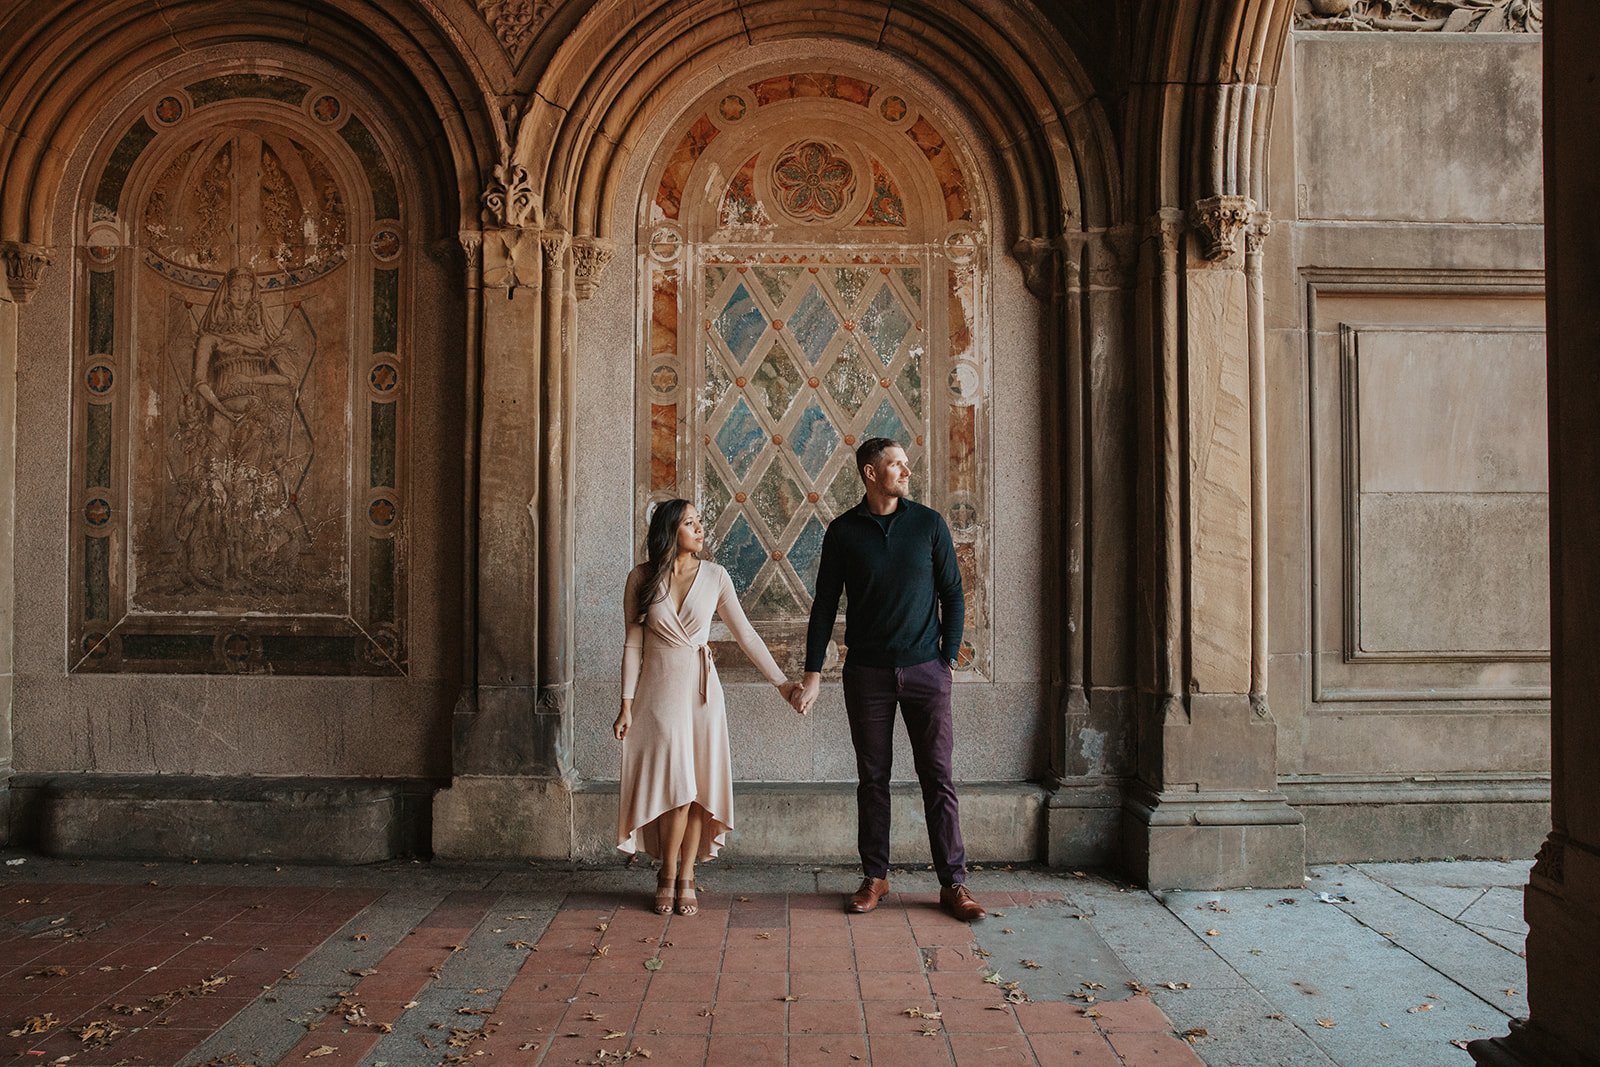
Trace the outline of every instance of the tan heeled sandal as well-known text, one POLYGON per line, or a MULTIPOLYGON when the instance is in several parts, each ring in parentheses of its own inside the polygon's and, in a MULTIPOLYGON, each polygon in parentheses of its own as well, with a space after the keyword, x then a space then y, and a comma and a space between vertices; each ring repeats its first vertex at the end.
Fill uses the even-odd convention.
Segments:
POLYGON ((674 909, 675 901, 675 880, 670 878, 664 879, 659 878, 655 894, 653 911, 657 914, 664 916, 671 915, 674 909))
POLYGON ((677 902, 676 910, 678 915, 687 917, 696 915, 698 911, 698 905, 694 879, 679 879, 675 881, 677 902))

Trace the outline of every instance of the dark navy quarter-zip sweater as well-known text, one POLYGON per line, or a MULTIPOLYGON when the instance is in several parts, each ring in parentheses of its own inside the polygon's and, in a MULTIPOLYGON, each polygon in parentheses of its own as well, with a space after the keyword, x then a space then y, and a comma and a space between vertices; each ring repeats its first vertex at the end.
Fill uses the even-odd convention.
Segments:
POLYGON ((864 500, 829 524, 824 538, 808 632, 805 671, 821 671, 837 613, 841 590, 848 595, 845 641, 849 664, 882 667, 906 667, 937 659, 953 664, 958 657, 964 622, 964 594, 949 526, 938 512, 903 497, 890 515, 875 516, 864 500))

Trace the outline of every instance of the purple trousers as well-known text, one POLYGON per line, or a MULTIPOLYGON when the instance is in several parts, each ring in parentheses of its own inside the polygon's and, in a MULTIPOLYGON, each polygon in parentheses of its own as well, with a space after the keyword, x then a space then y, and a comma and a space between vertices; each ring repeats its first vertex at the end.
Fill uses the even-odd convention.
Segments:
POLYGON ((912 666, 895 668, 850 665, 847 658, 842 683, 858 767, 858 842, 864 873, 873 878, 887 878, 890 855, 891 796, 890 792, 895 714, 897 704, 905 721, 922 793, 931 853, 941 886, 964 883, 966 871, 957 800, 952 774, 951 670, 938 659, 912 666))

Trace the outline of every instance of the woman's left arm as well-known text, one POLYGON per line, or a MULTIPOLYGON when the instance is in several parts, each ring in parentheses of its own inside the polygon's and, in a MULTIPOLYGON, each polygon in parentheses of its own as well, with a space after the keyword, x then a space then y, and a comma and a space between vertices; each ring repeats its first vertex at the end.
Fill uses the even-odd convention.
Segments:
POLYGON ((772 685, 783 687, 787 680, 766 646, 749 622, 738 600, 736 591, 726 570, 720 568, 720 584, 717 612, 732 633, 740 648, 772 685))

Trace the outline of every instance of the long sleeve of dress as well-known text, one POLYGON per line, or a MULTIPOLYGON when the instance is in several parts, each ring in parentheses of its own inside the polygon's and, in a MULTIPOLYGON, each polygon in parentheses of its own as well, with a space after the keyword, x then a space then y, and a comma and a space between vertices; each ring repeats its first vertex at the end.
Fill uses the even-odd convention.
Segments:
POLYGON ((720 586, 717 609, 718 614, 729 629, 743 652, 772 685, 781 685, 787 680, 764 642, 752 627, 742 609, 730 577, 723 569, 720 574, 720 586))
POLYGON ((625 636, 622 663, 621 686, 623 699, 633 699, 641 671, 645 633, 645 626, 639 621, 636 604, 641 578, 641 570, 636 568, 629 572, 624 594, 625 636))

